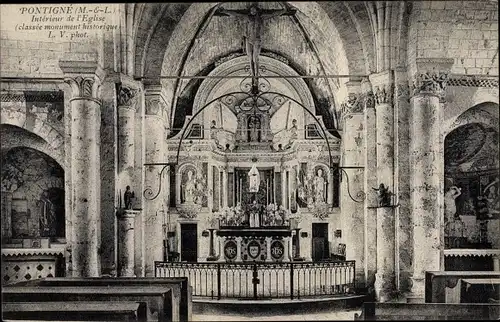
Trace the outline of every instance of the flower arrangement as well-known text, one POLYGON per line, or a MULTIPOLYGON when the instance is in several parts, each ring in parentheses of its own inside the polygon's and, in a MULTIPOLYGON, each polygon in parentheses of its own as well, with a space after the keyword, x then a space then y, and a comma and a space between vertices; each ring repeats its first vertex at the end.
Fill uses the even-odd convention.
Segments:
POLYGON ((220 214, 220 224, 223 226, 239 226, 243 224, 245 220, 244 212, 243 211, 242 207, 238 204, 237 206, 233 207, 228 207, 224 208, 220 214))
POLYGON ((276 204, 272 203, 267 206, 265 215, 262 219, 262 226, 280 226, 289 224, 289 217, 290 215, 288 210, 282 205, 278 207, 276 204))

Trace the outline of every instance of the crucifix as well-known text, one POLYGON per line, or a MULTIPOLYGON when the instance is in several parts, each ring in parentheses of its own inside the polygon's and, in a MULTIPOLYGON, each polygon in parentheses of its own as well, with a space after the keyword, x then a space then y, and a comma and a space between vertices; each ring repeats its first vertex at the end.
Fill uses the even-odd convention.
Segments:
POLYGON ((243 18, 246 20, 245 44, 245 50, 250 62, 250 67, 252 78, 252 86, 255 91, 257 88, 257 81, 259 66, 258 58, 261 50, 261 31, 264 20, 275 17, 285 15, 293 15, 296 13, 296 9, 291 8, 267 10, 263 10, 254 5, 253 5, 247 10, 228 10, 221 7, 214 13, 217 15, 231 16, 243 18))

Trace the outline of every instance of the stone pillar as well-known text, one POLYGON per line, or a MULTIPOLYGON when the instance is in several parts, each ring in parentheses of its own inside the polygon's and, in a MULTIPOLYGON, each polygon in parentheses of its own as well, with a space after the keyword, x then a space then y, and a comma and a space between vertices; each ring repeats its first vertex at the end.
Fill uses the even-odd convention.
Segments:
POLYGON ((212 213, 213 209, 213 165, 209 163, 208 165, 207 174, 207 187, 208 191, 207 198, 207 205, 209 214, 212 213))
MULTIPOLYGON (((370 79, 374 92, 376 116, 376 146, 377 184, 374 188, 378 188, 382 183, 390 192, 394 192, 394 122, 393 93, 393 76, 392 71, 387 71, 378 74, 370 75, 370 79)), ((394 209, 392 203, 386 207, 381 207, 377 208, 377 272, 375 276, 375 293, 379 302, 385 302, 391 300, 395 292, 395 242, 394 209)), ((367 187, 369 195, 375 192, 369 187, 367 187)))
POLYGON ((283 239, 284 249, 283 262, 288 262, 291 260, 290 249, 291 249, 290 244, 290 237, 284 237, 283 239))
POLYGON ((493 271, 498 272, 500 272, 500 255, 496 254, 495 254, 492 256, 493 260, 493 271))
POLYGON ((377 301, 382 302, 390 301, 394 297, 395 289, 395 273, 394 269, 395 257, 395 251, 394 247, 395 243, 395 224, 394 211, 392 207, 382 207, 377 209, 377 245, 378 245, 376 254, 377 262, 377 269, 374 286, 377 301))
POLYGON ((356 260, 356 284, 361 287, 365 285, 364 266, 364 226, 363 203, 363 182, 364 178, 362 169, 349 169, 349 167, 362 167, 364 162, 363 153, 363 109, 360 98, 361 87, 359 82, 347 82, 346 86, 349 94, 346 102, 342 104, 342 127, 343 133, 341 147, 341 167, 347 167, 341 175, 340 204, 341 209, 340 222, 342 231, 343 239, 346 245, 346 260, 356 260))
POLYGON ((237 249, 237 255, 235 261, 237 262, 241 262, 242 260, 242 237, 236 237, 237 249))
POLYGON ((65 76, 65 81, 71 86, 71 97, 70 101, 72 113, 71 124, 71 156, 72 166, 71 170, 73 201, 71 233, 71 253, 74 277, 96 277, 101 275, 100 255, 99 254, 101 245, 100 222, 100 137, 101 114, 100 86, 104 73, 96 63, 92 62, 60 61, 59 65, 65 76))
POLYGON ((290 210, 299 208, 298 207, 296 198, 297 184, 297 166, 292 166, 290 170, 290 187, 291 203, 289 209, 290 210))
POLYGON ((221 168, 222 174, 222 181, 223 190, 222 203, 222 207, 225 208, 228 206, 228 177, 227 166, 225 166, 221 168))
POLYGON ((420 298, 424 297, 425 285, 425 272, 440 270, 442 247, 440 240, 444 218, 444 214, 442 210, 443 197, 442 184, 444 178, 441 170, 444 162, 441 136, 442 110, 440 98, 444 93, 448 76, 449 69, 453 63, 453 59, 440 61, 423 60, 417 61, 418 74, 414 77, 412 84, 412 96, 410 101, 412 112, 412 116, 410 133, 411 141, 410 151, 411 177, 412 186, 411 190, 414 250, 413 251, 413 261, 412 292, 414 297, 420 298))
POLYGON ((135 219, 136 215, 140 215, 140 211, 132 210, 124 210, 118 213, 119 226, 118 237, 118 247, 119 253, 118 257, 119 261, 119 268, 118 272, 120 277, 135 277, 135 268, 134 270, 135 262, 135 231, 134 233, 135 219))
MULTIPOLYGON (((373 192, 372 188, 377 186, 377 165, 376 136, 377 129, 376 124, 375 99, 372 91, 371 84, 366 78, 362 83, 363 94, 362 99, 364 110, 364 137, 365 141, 364 152, 364 162, 365 168, 364 185, 364 189, 366 196, 364 207, 364 218, 365 222, 364 227, 365 238, 364 243, 364 250, 365 254, 377 254, 377 246, 376 229, 372 229, 377 226, 377 209, 376 211, 377 201, 376 196, 373 192)), ((365 270, 366 286, 369 288, 374 286, 375 279, 375 275, 377 268, 377 260, 376 256, 367 256, 365 258, 365 270)))
POLYGON ((331 207, 333 206, 334 190, 334 178, 332 170, 330 168, 330 171, 328 173, 328 183, 327 200, 327 204, 331 207))
POLYGON ((132 172, 135 165, 135 115, 137 106, 139 89, 132 87, 131 82, 127 83, 121 82, 116 84, 117 90, 118 118, 118 172, 120 177, 124 177, 120 180, 122 186, 131 185, 132 172))
POLYGON ((272 262, 273 260, 271 254, 271 245, 272 239, 271 237, 267 237, 265 238, 266 242, 266 262, 272 262))
POLYGON ((281 169, 281 195, 282 205, 285 207, 287 207, 288 198, 287 195, 287 183, 286 176, 287 170, 285 166, 283 165, 281 169))
MULTIPOLYGON (((154 276, 154 261, 159 261, 163 260, 163 231, 162 227, 164 212, 160 210, 166 209, 165 200, 167 200, 165 187, 160 187, 161 181, 159 176, 162 166, 145 166, 145 184, 144 185, 146 189, 144 207, 144 234, 147 241, 145 247, 145 274, 147 277, 154 276), (161 188, 159 194, 152 200, 150 200, 157 192, 161 188), (149 188, 152 194, 147 194, 149 188)), ((152 87, 145 90, 146 99, 145 124, 144 136, 146 137, 145 152, 145 163, 160 163, 165 162, 165 128, 166 106, 158 88, 152 87)))
POLYGON ((408 78, 407 73, 405 69, 396 69, 394 72, 395 94, 394 101, 395 150, 394 189, 395 196, 394 203, 399 206, 395 208, 396 230, 396 273, 396 287, 400 292, 405 293, 409 291, 411 280, 413 245, 413 228, 411 219, 410 180, 410 133, 409 129, 410 119, 410 112, 408 78))

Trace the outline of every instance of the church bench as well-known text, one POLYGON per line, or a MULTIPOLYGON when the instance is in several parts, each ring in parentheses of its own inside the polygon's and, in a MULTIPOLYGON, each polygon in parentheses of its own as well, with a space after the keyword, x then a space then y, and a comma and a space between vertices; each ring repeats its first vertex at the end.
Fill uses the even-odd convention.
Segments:
POLYGON ((489 303, 495 301, 499 304, 500 284, 500 278, 489 278, 487 279, 484 278, 480 279, 463 279, 461 283, 461 294, 460 303, 489 303))
POLYGON ((77 320, 88 321, 146 321, 147 317, 146 304, 142 302, 122 301, 118 302, 68 302, 6 302, 2 303, 3 319, 18 320, 53 321, 57 320, 64 321, 73 321, 77 320))
POLYGON ((77 277, 61 278, 47 278, 20 283, 16 285, 63 286, 72 286, 76 287, 87 286, 122 286, 145 285, 163 286, 172 289, 172 318, 176 321, 190 321, 192 317, 192 309, 191 286, 189 285, 187 277, 152 278, 148 277, 128 278, 107 278, 91 277, 81 278, 77 277))
POLYGON ((500 278, 500 272, 490 271, 427 271, 425 277, 425 303, 460 303, 461 279, 479 278, 500 278))
POLYGON ((363 303, 361 315, 355 314, 355 320, 398 320, 402 321, 407 320, 495 320, 500 318, 499 311, 500 306, 497 304, 469 303, 465 304, 433 303, 390 303, 367 302, 363 303))
POLYGON ((148 320, 157 321, 170 321, 174 320, 172 316, 172 290, 161 286, 135 285, 137 286, 87 286, 83 287, 67 286, 56 287, 52 286, 20 286, 16 284, 2 288, 3 302, 49 302, 56 301, 60 302, 69 301, 133 301, 144 302, 147 306, 148 320))

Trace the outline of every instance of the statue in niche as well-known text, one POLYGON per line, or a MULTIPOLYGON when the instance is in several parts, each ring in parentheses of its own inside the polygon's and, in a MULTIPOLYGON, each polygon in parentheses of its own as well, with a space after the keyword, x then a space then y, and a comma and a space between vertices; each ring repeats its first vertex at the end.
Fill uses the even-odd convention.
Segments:
POLYGON ((296 10, 292 9, 288 10, 287 9, 275 10, 266 10, 265 14, 256 5, 252 5, 248 11, 244 12, 245 11, 227 10, 221 7, 218 11, 218 13, 245 19, 247 21, 245 37, 245 49, 250 62, 251 75, 256 77, 259 70, 259 64, 258 59, 261 49, 261 31, 263 23, 263 20, 283 15, 288 13, 295 14, 296 10))
POLYGON ((317 170, 317 174, 314 179, 315 203, 324 203, 325 201, 325 184, 326 184, 325 180, 323 176, 323 171, 321 168, 317 170))
POLYGON ((259 142, 260 140, 260 132, 261 128, 260 119, 256 116, 251 116, 248 121, 249 137, 249 142, 259 142))
POLYGON ((249 192, 256 193, 259 191, 260 179, 260 174, 255 164, 253 164, 251 169, 248 173, 249 179, 249 192))
POLYGON ((135 194, 132 190, 131 192, 131 188, 128 184, 126 187, 126 190, 124 194, 125 209, 129 209, 128 210, 132 209, 132 206, 133 198, 135 198, 135 194))
POLYGON ((184 203, 186 203, 190 204, 194 203, 195 197, 195 191, 196 187, 195 184, 195 180, 193 176, 193 172, 194 171, 190 170, 187 173, 187 177, 185 182, 184 185, 184 203))
POLYGON ((45 190, 41 196, 37 204, 41 205, 40 224, 40 231, 43 236, 55 236, 55 220, 56 222, 55 209, 54 205, 49 198, 48 194, 45 190))
POLYGON ((444 199, 444 203, 445 221, 451 221, 457 218, 456 214, 457 210, 456 205, 456 198, 461 195, 461 188, 460 188, 456 186, 452 186, 445 192, 444 199))
POLYGON ((391 196, 392 194, 386 186, 382 183, 380 183, 379 188, 371 188, 377 192, 377 195, 378 207, 390 207, 391 205, 391 196))
POLYGON ((498 188, 499 178, 496 178, 493 182, 489 183, 485 188, 483 194, 488 203, 488 217, 492 218, 492 217, 496 216, 497 218, 500 213, 500 196, 498 193, 498 188))

